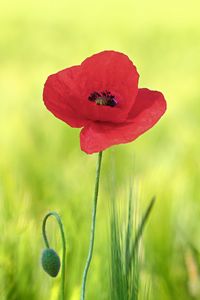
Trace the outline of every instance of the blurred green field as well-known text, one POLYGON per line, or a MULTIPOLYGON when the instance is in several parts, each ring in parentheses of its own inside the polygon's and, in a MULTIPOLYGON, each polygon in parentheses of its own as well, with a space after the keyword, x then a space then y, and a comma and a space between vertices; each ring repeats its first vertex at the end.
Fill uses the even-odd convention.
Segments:
MULTIPOLYGON (((112 49, 126 53, 135 63, 140 74, 140 86, 162 91, 168 102, 168 111, 162 120, 150 131, 131 144, 117 146, 105 151, 103 159, 103 168, 97 219, 97 236, 94 256, 87 283, 87 300, 109 300, 109 286, 108 263, 109 258, 108 227, 108 210, 110 198, 110 181, 114 171, 116 175, 116 191, 120 199, 127 199, 130 177, 134 177, 136 192, 141 210, 153 195, 157 195, 157 201, 145 232, 143 252, 143 279, 151 282, 150 300, 187 300, 200 299, 200 236, 199 231, 200 201, 200 161, 199 157, 200 111, 200 4, 198 0, 184 1, 127 1, 104 0, 96 2, 91 0, 59 1, 21 1, 1 2, 0 19, 0 209, 0 300, 56 300, 59 289, 59 278, 55 280, 48 278, 39 265, 40 252, 43 247, 41 232, 41 222, 44 214, 50 210, 56 210, 62 215, 67 235, 67 300, 79 300, 80 283, 89 243, 91 201, 95 176, 96 155, 88 156, 79 149, 79 130, 70 128, 52 116, 45 108, 42 102, 42 93, 43 85, 48 75, 68 66, 78 64, 89 55, 105 49, 112 49)), ((51 242, 57 249, 61 248, 60 237, 56 225, 53 221, 48 223, 51 242)))

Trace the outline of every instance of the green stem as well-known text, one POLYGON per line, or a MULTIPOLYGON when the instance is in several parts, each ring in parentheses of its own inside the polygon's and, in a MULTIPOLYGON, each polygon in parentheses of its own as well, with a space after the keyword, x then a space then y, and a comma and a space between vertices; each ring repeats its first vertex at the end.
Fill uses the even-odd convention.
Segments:
POLYGON ((45 244, 47 248, 51 248, 50 247, 47 237, 46 230, 46 224, 47 220, 50 216, 54 216, 56 219, 58 223, 60 229, 62 241, 63 250, 62 257, 62 261, 61 278, 61 300, 64 300, 64 296, 65 288, 64 290, 65 280, 65 266, 66 248, 66 242, 65 238, 64 229, 60 216, 55 212, 49 212, 44 218, 42 226, 42 232, 45 244))
POLYGON ((95 233, 96 217, 97 205, 99 186, 100 175, 102 156, 102 152, 99 152, 97 163, 96 178, 94 194, 93 203, 92 222, 91 228, 91 232, 89 250, 88 255, 85 267, 83 274, 82 282, 81 295, 81 300, 84 300, 85 298, 85 292, 87 276, 90 265, 92 258, 94 243, 95 233))

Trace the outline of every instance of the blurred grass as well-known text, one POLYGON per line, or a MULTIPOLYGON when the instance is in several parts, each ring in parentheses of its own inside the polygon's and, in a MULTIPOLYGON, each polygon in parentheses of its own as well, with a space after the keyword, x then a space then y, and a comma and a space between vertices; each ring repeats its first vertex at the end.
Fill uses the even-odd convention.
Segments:
MULTIPOLYGON (((57 210, 63 217, 68 239, 67 299, 74 300, 78 299, 82 271, 85 261, 89 240, 91 200, 93 189, 96 155, 88 156, 80 152, 78 130, 69 128, 63 123, 57 120, 45 110, 41 98, 44 81, 48 75, 68 66, 80 63, 85 57, 104 49, 113 49, 127 53, 137 66, 140 74, 140 86, 163 91, 168 101, 168 110, 166 115, 157 126, 133 143, 111 148, 104 155, 102 179, 98 214, 97 235, 94 258, 88 281, 88 299, 108 299, 108 280, 105 275, 108 267, 107 220, 105 213, 110 197, 107 187, 114 169, 117 179, 116 193, 125 198, 130 175, 136 177, 142 207, 153 194, 157 195, 157 202, 145 235, 145 272, 151 279, 152 285, 150 299, 158 300, 181 299, 199 299, 199 256, 187 251, 189 242, 199 252, 200 248, 199 227, 200 206, 199 202, 200 192, 199 186, 200 172, 199 147, 200 109, 199 99, 200 65, 200 36, 199 1, 173 1, 161 2, 157 0, 136 2, 128 0, 123 1, 105 0, 95 2, 90 0, 82 1, 27 1, 21 0, 1 3, 0 20, 0 94, 1 98, 0 121, 0 300, 45 299, 57 299, 59 279, 54 281, 48 279, 39 266, 40 249, 43 248, 40 230, 42 217, 49 210, 57 210), (197 270, 195 277, 190 276, 194 264, 197 270)), ((55 224, 48 228, 54 236, 52 243, 60 250, 59 235, 55 224)))

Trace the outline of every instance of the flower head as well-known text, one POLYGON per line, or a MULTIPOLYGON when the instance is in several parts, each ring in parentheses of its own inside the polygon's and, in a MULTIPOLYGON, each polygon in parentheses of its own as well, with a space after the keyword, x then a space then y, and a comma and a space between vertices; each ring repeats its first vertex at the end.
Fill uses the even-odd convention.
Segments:
POLYGON ((57 117, 72 127, 81 128, 80 139, 81 149, 88 154, 101 151, 113 145, 130 142, 155 125, 166 110, 166 102, 161 92, 151 90, 144 88, 138 88, 138 82, 139 76, 135 66, 129 58, 124 54, 114 51, 103 51, 92 56, 83 61, 81 65, 67 68, 55 74, 49 76, 44 86, 43 97, 46 107, 57 117))

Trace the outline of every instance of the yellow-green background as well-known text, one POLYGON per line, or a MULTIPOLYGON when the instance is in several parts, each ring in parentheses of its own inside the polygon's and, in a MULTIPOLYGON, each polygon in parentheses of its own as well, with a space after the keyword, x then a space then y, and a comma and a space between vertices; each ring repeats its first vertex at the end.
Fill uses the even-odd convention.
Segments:
MULTIPOLYGON (((93 1, 89 0, 61 1, 41 0, 20 1, 2 1, 0 7, 0 300, 29 300, 57 299, 60 278, 53 280, 47 277, 39 265, 40 250, 43 246, 40 227, 43 215, 50 210, 56 210, 62 215, 67 235, 67 299, 74 300, 79 299, 80 283, 89 241, 91 203, 95 174, 96 155, 89 156, 81 152, 79 146, 79 130, 71 128, 53 117, 45 108, 42 102, 43 85, 48 75, 66 67, 77 64, 90 55, 105 49, 112 49, 126 53, 136 65, 140 74, 140 86, 162 91, 167 99, 168 107, 167 113, 153 129, 131 144, 117 146, 105 151, 98 212, 97 235, 94 258, 88 279, 87 292, 87 300, 109 300, 109 285, 108 266, 109 254, 108 233, 108 204, 110 200, 109 188, 110 178, 116 173, 116 191, 125 202, 131 174, 135 179, 135 189, 142 209, 153 194, 157 195, 157 202, 144 235, 144 279, 152 285, 150 300, 177 300, 200 299, 200 274, 199 270, 200 232, 200 147, 199 139, 200 113, 200 5, 198 0, 184 1, 157 1, 111 0, 93 1)), ((52 220, 49 230, 52 245, 60 252, 60 241, 57 227, 52 220)))

